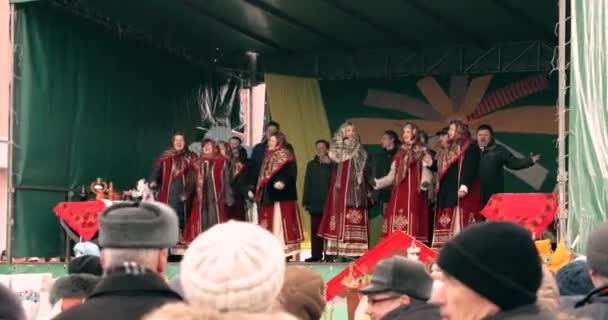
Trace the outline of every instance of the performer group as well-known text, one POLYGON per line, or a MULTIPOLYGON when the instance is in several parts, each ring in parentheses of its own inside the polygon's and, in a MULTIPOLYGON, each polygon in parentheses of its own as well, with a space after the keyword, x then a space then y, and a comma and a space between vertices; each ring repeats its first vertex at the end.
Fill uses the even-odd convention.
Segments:
MULTIPOLYGON (((333 261, 362 256, 369 248, 369 210, 374 206, 380 206, 384 219, 380 236, 385 237, 396 231, 401 231, 437 249, 458 232, 469 225, 482 221, 481 210, 492 195, 503 191, 503 166, 516 170, 529 167, 539 160, 539 156, 516 158, 503 146, 495 142, 492 128, 486 124, 477 128, 476 139, 471 136, 468 126, 460 121, 451 121, 449 126, 436 133, 439 146, 434 152, 428 144, 428 135, 413 123, 406 122, 399 134, 388 129, 381 138, 382 151, 373 155, 368 154, 353 124, 347 121, 337 131, 331 141, 319 140, 315 143, 316 156, 307 163, 302 204, 310 215, 312 255, 307 262, 333 261)), ((297 163, 293 147, 281 131, 278 123, 271 122, 266 125, 264 140, 254 147, 250 158, 242 145, 242 140, 236 136, 227 141, 203 140, 200 155, 189 151, 184 134, 180 132, 174 134, 170 146, 154 164, 149 180, 150 186, 157 191, 158 200, 169 204, 178 213, 181 237, 180 244, 186 245, 211 226, 231 220, 249 221, 258 224, 272 233, 282 241, 287 259, 298 255, 303 237, 296 187, 297 163), (253 214, 252 206, 257 207, 257 214, 253 214)))

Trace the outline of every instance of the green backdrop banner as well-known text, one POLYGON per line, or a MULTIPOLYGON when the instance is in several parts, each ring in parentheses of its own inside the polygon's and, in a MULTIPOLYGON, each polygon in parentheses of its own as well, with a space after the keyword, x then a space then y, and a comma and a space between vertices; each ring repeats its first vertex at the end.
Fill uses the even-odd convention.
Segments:
POLYGON ((572 65, 570 73, 571 85, 569 92, 571 104, 569 138, 569 184, 568 193, 569 197, 568 238, 570 244, 580 235, 576 250, 580 253, 584 253, 589 233, 599 224, 608 220, 608 89, 606 85, 608 72, 608 42, 605 35, 608 18, 608 2, 599 0, 577 1, 572 0, 571 4, 572 16, 572 36, 571 55, 572 65))
POLYGON ((465 76, 449 76, 376 80, 319 81, 331 130, 335 131, 344 120, 350 119, 355 123, 364 143, 370 145, 372 153, 379 150, 377 145, 384 130, 391 129, 398 131, 406 119, 413 119, 432 136, 452 119, 463 119, 469 123, 472 129, 483 123, 491 124, 496 132, 495 137, 502 143, 521 156, 536 153, 542 154, 540 163, 532 168, 506 175, 505 182, 506 190, 512 192, 551 192, 555 186, 557 151, 555 145, 557 129, 555 102, 557 97, 556 80, 543 74, 522 74, 493 75, 469 77, 465 76))
POLYGON ((14 182, 16 186, 14 240, 15 256, 55 256, 61 253, 61 229, 51 209, 57 202, 66 199, 66 192, 23 190, 29 186, 70 188, 89 183, 97 177, 114 182, 118 190, 131 189, 139 178, 145 177, 160 151, 168 145, 171 133, 175 130, 184 130, 189 137, 195 136, 194 128, 201 123, 198 94, 208 72, 195 68, 135 42, 122 39, 86 21, 57 11, 43 1, 18 5, 15 50, 15 115, 14 182))

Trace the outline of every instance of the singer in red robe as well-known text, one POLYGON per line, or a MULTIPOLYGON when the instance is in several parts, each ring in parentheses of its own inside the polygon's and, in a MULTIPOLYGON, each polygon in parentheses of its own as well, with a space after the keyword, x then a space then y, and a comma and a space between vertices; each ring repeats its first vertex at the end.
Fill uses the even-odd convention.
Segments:
POLYGON ((402 132, 403 143, 394 158, 388 175, 375 180, 375 189, 381 189, 392 185, 391 195, 386 211, 381 236, 385 238, 396 230, 402 231, 419 241, 427 242, 429 238, 429 225, 428 196, 427 191, 423 191, 421 186, 423 165, 422 161, 426 147, 420 139, 420 132, 417 126, 411 123, 405 123, 402 132))
POLYGON ((175 132, 172 138, 172 143, 171 147, 162 152, 158 160, 154 164, 148 180, 149 184, 152 189, 158 189, 157 200, 167 204, 175 210, 178 216, 180 230, 184 229, 187 216, 192 208, 192 204, 195 193, 195 179, 193 167, 196 160, 196 155, 186 149, 186 142, 184 134, 180 132, 175 132))
POLYGON ((220 153, 218 145, 213 140, 204 140, 200 158, 194 164, 196 179, 196 196, 194 200, 192 211, 186 225, 184 238, 187 243, 193 241, 199 234, 213 226, 227 221, 226 207, 232 206, 234 202, 232 190, 229 182, 230 178, 229 167, 226 159, 220 153))
POLYGON ((297 200, 296 179, 297 175, 296 160, 293 154, 286 147, 285 136, 279 131, 268 138, 267 150, 261 164, 255 195, 258 205, 259 225, 271 232, 283 243, 286 257, 298 255, 303 237, 302 226, 298 209, 297 200))
POLYGON ((432 247, 439 250, 445 242, 469 225, 479 222, 483 219, 480 214, 481 204, 480 184, 478 176, 478 167, 480 159, 480 152, 470 135, 468 126, 460 121, 451 121, 448 132, 448 141, 446 147, 440 150, 434 162, 429 154, 425 155, 424 164, 437 171, 437 199, 434 224, 432 247))
POLYGON ((338 257, 357 257, 362 255, 368 250, 369 236, 368 203, 368 175, 366 171, 366 163, 368 155, 355 131, 355 127, 348 121, 341 126, 335 135, 330 146, 329 156, 334 164, 328 197, 326 203, 318 234, 326 240, 326 255, 338 257))

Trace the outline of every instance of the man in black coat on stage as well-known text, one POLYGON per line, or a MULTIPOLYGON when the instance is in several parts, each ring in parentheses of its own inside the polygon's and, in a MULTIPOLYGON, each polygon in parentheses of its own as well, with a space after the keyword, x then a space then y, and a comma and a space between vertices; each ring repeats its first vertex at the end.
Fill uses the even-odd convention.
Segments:
POLYGON ((332 175, 332 165, 331 160, 328 155, 329 147, 329 142, 325 140, 318 140, 315 145, 316 151, 316 157, 308 163, 306 170, 302 203, 304 208, 310 213, 311 239, 311 258, 305 260, 307 262, 320 262, 323 258, 323 238, 318 236, 318 229, 323 215, 332 175))
POLYGON ((504 192, 504 181, 503 166, 513 170, 521 170, 532 166, 540 159, 540 155, 533 155, 522 158, 517 158, 503 146, 496 144, 493 135, 493 130, 491 126, 484 124, 477 128, 477 145, 479 146, 481 153, 479 168, 479 175, 481 186, 481 195, 482 207, 485 206, 493 194, 504 192))
MULTIPOLYGON (((372 156, 370 163, 372 176, 377 179, 386 176, 390 171, 394 156, 398 152, 401 145, 398 134, 391 130, 386 130, 381 139, 381 144, 382 150, 372 156)), ((377 191, 377 199, 380 204, 383 216, 384 214, 384 210, 390 199, 391 192, 392 188, 386 188, 377 191)))
POLYGON ((99 217, 99 245, 103 247, 101 258, 104 274, 93 292, 84 303, 69 309, 58 315, 55 319, 60 320, 84 319, 93 320, 105 320, 140 319, 149 312, 167 303, 182 301, 182 297, 171 289, 162 274, 166 271, 168 250, 178 242, 178 219, 174 210, 161 202, 143 202, 139 203, 125 202, 108 207, 99 217))

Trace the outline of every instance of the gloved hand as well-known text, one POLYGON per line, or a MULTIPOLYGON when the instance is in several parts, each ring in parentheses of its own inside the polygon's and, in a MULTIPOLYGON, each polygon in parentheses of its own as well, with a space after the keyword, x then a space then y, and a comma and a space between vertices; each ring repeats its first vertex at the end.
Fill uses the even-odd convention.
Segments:
POLYGON ((283 190, 285 186, 284 182, 278 181, 274 183, 273 187, 277 190, 283 190))

